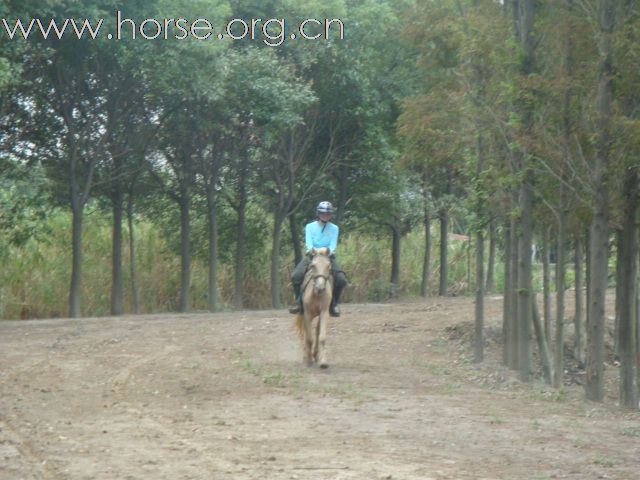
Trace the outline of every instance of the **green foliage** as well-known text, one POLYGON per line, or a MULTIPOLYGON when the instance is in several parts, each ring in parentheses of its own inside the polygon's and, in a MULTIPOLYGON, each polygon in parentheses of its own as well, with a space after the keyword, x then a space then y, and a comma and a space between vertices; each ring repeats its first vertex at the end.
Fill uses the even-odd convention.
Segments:
POLYGON ((11 161, 7 161, 3 169, 5 174, 4 178, 0 178, 0 245, 7 244, 22 245, 32 238, 43 240, 50 230, 45 221, 50 208, 46 191, 46 179, 42 170, 36 166, 29 168, 11 161))
MULTIPOLYGON (((4 268, 0 273, 0 318, 41 318, 66 316, 71 257, 69 246, 70 228, 70 214, 56 209, 46 219, 47 236, 39 238, 33 237, 18 245, 10 245, 3 250, 4 268)), ((424 235, 412 231, 404 239, 401 261, 401 283, 395 287, 388 282, 390 260, 390 242, 388 238, 377 239, 361 234, 347 235, 341 240, 338 261, 350 280, 343 300, 353 302, 382 302, 398 296, 418 296, 420 288, 421 262, 415 261, 423 255, 424 235)), ((138 217, 135 225, 137 282, 140 292, 140 313, 175 311, 178 307, 180 265, 177 244, 178 231, 171 227, 170 215, 163 219, 157 218, 158 226, 138 217)), ((108 315, 110 306, 111 238, 110 216, 92 204, 84 221, 83 308, 91 316, 108 315)), ((266 247, 260 243, 266 239, 256 231, 248 235, 249 255, 246 260, 249 267, 244 282, 246 291, 251 292, 247 307, 262 308, 270 306, 269 263, 264 261, 266 247)), ((194 310, 207 309, 207 258, 197 250, 202 247, 200 227, 195 223, 192 240, 196 253, 192 266, 191 292, 194 310)), ((450 276, 453 294, 468 291, 467 278, 466 243, 450 242, 450 276)), ((220 256, 219 291, 221 308, 229 308, 233 298, 233 256, 223 249, 220 256)), ((293 268, 293 257, 288 253, 281 269, 280 280, 284 303, 290 300, 289 276, 293 268)), ((131 311, 129 252, 125 247, 124 258, 125 311, 131 311)), ((259 211, 252 207, 250 218, 259 219, 259 211)), ((432 264, 431 274, 434 279, 440 266, 432 264)), ((128 243, 129 231, 124 228, 124 244, 128 243)))

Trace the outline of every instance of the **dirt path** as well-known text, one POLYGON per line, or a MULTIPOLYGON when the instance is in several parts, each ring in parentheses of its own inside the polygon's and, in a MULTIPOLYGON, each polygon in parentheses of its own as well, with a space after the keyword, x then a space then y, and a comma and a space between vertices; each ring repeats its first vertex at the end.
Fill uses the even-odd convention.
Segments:
MULTIPOLYGON (((640 416, 617 409, 610 397, 603 405, 584 402, 581 387, 569 387, 559 394, 538 382, 522 385, 490 358, 481 368, 468 363, 467 346, 451 339, 446 327, 472 320, 472 306, 470 299, 455 298, 382 305, 345 305, 343 317, 332 321, 328 342, 331 367, 326 371, 302 366, 300 345, 291 327, 291 316, 279 311, 257 311, 226 314, 170 315, 0 323, 0 479, 59 479, 124 480, 145 479, 363 479, 544 479, 548 478, 637 480, 640 476, 640 416)), ((487 300, 490 329, 499 325, 500 300, 487 300)))

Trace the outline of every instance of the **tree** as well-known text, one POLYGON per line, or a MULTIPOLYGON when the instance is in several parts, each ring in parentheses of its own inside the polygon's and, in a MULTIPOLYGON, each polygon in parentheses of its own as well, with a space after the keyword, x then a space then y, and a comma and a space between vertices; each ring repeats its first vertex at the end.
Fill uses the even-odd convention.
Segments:
MULTIPOLYGON (((68 204, 72 212, 72 266, 69 299, 69 316, 76 317, 81 315, 82 226, 84 209, 90 198, 97 166, 104 158, 104 148, 108 132, 103 113, 104 99, 95 76, 100 64, 99 51, 100 39, 92 42, 82 42, 67 38, 57 40, 41 38, 33 41, 37 43, 23 51, 23 65, 28 66, 24 73, 30 81, 23 104, 26 115, 30 116, 31 138, 39 149, 43 146, 42 140, 49 135, 60 140, 45 158, 49 158, 45 164, 50 176, 66 191, 68 204)), ((56 3, 29 14, 45 17, 72 17, 74 12, 62 4, 56 3)), ((88 12, 103 16, 105 12, 100 7, 100 1, 86 7, 88 12)))
MULTIPOLYGON (((220 57, 227 45, 219 42, 205 42, 191 38, 183 42, 160 43, 162 56, 152 51, 143 56, 145 69, 149 74, 151 111, 155 114, 159 128, 157 148, 152 157, 154 164, 153 174, 163 190, 178 205, 180 212, 180 252, 181 262, 179 310, 186 313, 190 307, 191 247, 191 231, 190 212, 196 188, 197 165, 209 153, 206 132, 211 128, 210 121, 204 114, 213 101, 220 96, 220 82, 218 78, 202 75, 202 65, 220 67, 220 57)), ((226 1, 220 0, 202 0, 187 2, 166 2, 159 0, 158 7, 171 18, 182 18, 187 11, 195 18, 207 18, 215 22, 220 21, 230 12, 226 1)), ((142 21, 142 13, 136 12, 138 22, 142 21)))
POLYGON ((639 181, 637 160, 640 149, 638 138, 640 96, 638 92, 640 77, 636 69, 631 66, 638 61, 638 29, 640 18, 634 9, 635 2, 624 2, 620 14, 618 33, 615 37, 613 47, 618 70, 622 73, 616 79, 615 93, 618 106, 614 111, 616 115, 613 120, 614 138, 612 145, 613 171, 618 172, 621 179, 614 184, 614 203, 617 207, 618 214, 614 222, 617 227, 617 272, 616 283, 619 300, 617 339, 620 362, 620 404, 628 408, 637 409, 639 396, 638 381, 640 356, 638 305, 638 268, 639 242, 638 237, 639 181))
MULTIPOLYGON (((531 354, 530 343, 531 337, 533 288, 532 281, 531 253, 533 230, 533 172, 531 166, 530 153, 523 143, 519 150, 519 155, 516 169, 523 176, 519 188, 518 206, 519 210, 518 221, 518 297, 519 364, 520 376, 521 380, 526 381, 530 380, 531 366, 531 354)), ((534 0, 516 0, 514 4, 515 14, 515 34, 522 47, 521 74, 524 80, 535 73, 535 46, 534 27, 535 5, 534 0)), ((530 136, 532 132, 533 111, 534 105, 530 90, 526 87, 521 90, 518 104, 521 126, 521 135, 525 138, 530 136)))
MULTIPOLYGON (((128 185, 133 184, 145 168, 144 153, 157 129, 150 120, 145 101, 147 87, 141 76, 136 73, 137 62, 133 65, 133 52, 112 47, 100 52, 101 62, 97 72, 96 80, 104 96, 105 127, 107 132, 105 161, 97 173, 98 181, 106 186, 101 188, 110 200, 113 214, 111 315, 121 315, 124 311, 123 299, 122 230, 123 217, 125 210, 124 200, 128 185)), ((133 208, 133 194, 129 187, 129 208, 133 208)), ((133 255, 130 261, 135 262, 133 255)))
POLYGON ((610 161, 612 102, 612 82, 614 63, 612 40, 616 24, 616 6, 613 0, 601 0, 598 25, 600 60, 598 71, 598 86, 596 102, 596 128, 595 155, 591 175, 594 188, 593 205, 593 217, 590 227, 590 268, 587 343, 586 395, 589 400, 602 401, 604 394, 604 344, 605 298, 607 286, 609 241, 609 191, 607 181, 607 172, 610 161))
POLYGON ((303 112, 313 100, 312 92, 290 72, 285 67, 272 51, 266 51, 256 48, 249 48, 239 52, 230 52, 227 56, 229 71, 226 81, 226 101, 234 137, 233 156, 225 185, 226 198, 237 214, 234 305, 239 308, 244 304, 243 284, 246 235, 246 211, 251 191, 256 190, 255 182, 261 169, 268 173, 266 189, 275 195, 275 222, 272 250, 272 299, 276 304, 275 296, 279 297, 275 284, 278 267, 280 234, 283 223, 290 211, 294 199, 295 173, 301 161, 300 152, 291 151, 274 153, 270 149, 287 138, 284 132, 302 122, 303 112))

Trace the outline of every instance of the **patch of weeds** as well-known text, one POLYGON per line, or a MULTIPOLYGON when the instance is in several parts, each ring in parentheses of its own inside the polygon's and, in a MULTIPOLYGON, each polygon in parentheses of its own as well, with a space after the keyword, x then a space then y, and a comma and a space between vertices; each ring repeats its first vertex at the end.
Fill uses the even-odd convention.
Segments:
POLYGON ((556 403, 561 403, 567 401, 567 392, 564 388, 554 389, 543 383, 539 383, 534 389, 531 395, 533 399, 556 403))
POLYGON ((559 388, 547 393, 547 396, 550 401, 557 402, 562 402, 566 400, 567 396, 566 390, 562 388, 559 388))
POLYGON ((370 395, 367 395, 352 384, 323 384, 318 386, 320 391, 326 395, 349 398, 355 400, 371 400, 374 398, 370 395))
POLYGON ((374 302, 384 302, 388 300, 397 296, 397 285, 393 284, 381 279, 376 279, 371 282, 367 295, 369 301, 374 302))
POLYGON ((495 415, 491 417, 490 423, 493 425, 502 425, 506 422, 500 417, 495 415))
POLYGON ((252 363, 250 359, 245 359, 245 360, 242 364, 242 368, 249 373, 256 376, 260 376, 260 368, 256 365, 252 363))
POLYGON ((635 429, 631 427, 624 427, 620 428, 620 433, 624 436, 639 438, 640 436, 640 431, 639 429, 635 429))
POLYGON ((608 468, 611 468, 615 466, 617 462, 616 460, 610 457, 601 456, 597 456, 593 461, 594 464, 597 465, 608 468))
POLYGON ((184 369, 195 370, 199 368, 200 366, 200 364, 196 362, 188 362, 182 365, 184 369))
POLYGON ((280 372, 270 373, 265 374, 263 378, 263 382, 268 385, 273 386, 280 388, 284 387, 286 384, 286 377, 284 373, 280 372))
POLYGON ((423 362, 417 362, 412 364, 424 370, 423 372, 431 375, 446 374, 450 373, 445 369, 443 370, 441 366, 434 364, 431 362, 427 363, 423 362))
POLYGON ((596 415, 597 411, 596 409, 589 409, 585 412, 585 416, 588 418, 592 418, 596 415))
POLYGON ((447 347, 448 349, 449 345, 449 341, 445 338, 441 337, 436 337, 431 340, 431 344, 433 345, 447 347))
POLYGON ((322 384, 322 389, 325 393, 333 395, 337 395, 350 396, 355 393, 355 387, 351 384, 338 385, 332 384, 322 384))
POLYGON ((444 395, 451 395, 455 394, 459 391, 460 387, 458 384, 452 383, 447 383, 447 384, 443 386, 441 393, 444 395))
POLYGON ((256 377, 261 378, 264 384, 281 388, 286 386, 287 377, 282 371, 270 371, 263 366, 258 365, 254 363, 249 359, 245 358, 241 365, 243 370, 256 377))
POLYGON ((433 347, 432 350, 435 354, 436 353, 440 355, 443 355, 447 354, 449 350, 448 349, 447 347, 433 347))

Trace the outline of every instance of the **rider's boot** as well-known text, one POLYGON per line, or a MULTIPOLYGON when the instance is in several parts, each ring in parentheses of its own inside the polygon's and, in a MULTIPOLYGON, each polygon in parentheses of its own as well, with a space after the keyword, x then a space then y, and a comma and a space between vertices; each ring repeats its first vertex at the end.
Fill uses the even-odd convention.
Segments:
POLYGON ((334 299, 332 299, 329 311, 331 317, 340 317, 341 313, 339 308, 337 305, 337 301, 334 299))
POLYGON ((339 307, 337 305, 344 287, 336 285, 334 290, 330 307, 329 312, 331 317, 339 317, 341 313, 339 307))
POLYGON ((302 286, 294 284, 293 286, 295 297, 295 304, 289 308, 289 313, 294 314, 302 313, 303 311, 302 300, 300 291, 301 287, 302 286))

